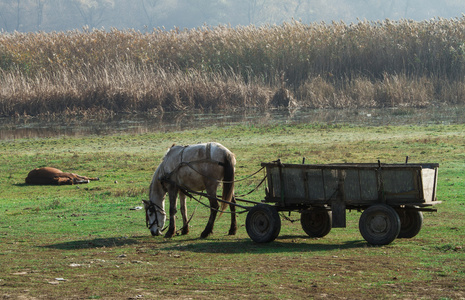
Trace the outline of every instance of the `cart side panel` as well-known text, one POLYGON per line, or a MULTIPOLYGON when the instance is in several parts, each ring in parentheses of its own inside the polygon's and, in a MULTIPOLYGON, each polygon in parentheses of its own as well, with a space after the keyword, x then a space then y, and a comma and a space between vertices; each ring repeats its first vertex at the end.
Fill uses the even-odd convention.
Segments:
POLYGON ((332 198, 334 198, 337 196, 338 184, 337 174, 334 170, 326 169, 308 169, 306 172, 309 195, 307 200, 315 202, 327 204, 332 198))
POLYGON ((267 166, 267 170, 269 189, 269 193, 266 202, 273 202, 281 205, 304 204, 329 204, 331 200, 337 198, 338 184, 337 170, 327 169, 301 168, 271 166, 267 166))
POLYGON ((362 195, 361 199, 364 201, 374 201, 378 200, 378 175, 376 170, 362 170, 360 171, 361 185, 362 195))
POLYGON ((278 168, 268 167, 266 168, 267 176, 269 188, 269 192, 267 202, 278 202, 280 197, 280 192, 281 188, 279 172, 278 168))
POLYGON ((382 186, 382 191, 387 203, 395 203, 400 202, 407 204, 410 202, 415 203, 421 201, 422 197, 422 193, 419 172, 420 170, 416 168, 403 169, 397 168, 391 169, 383 169, 381 174, 382 186))
POLYGON ((296 204, 313 205, 319 205, 326 204, 331 206, 335 200, 343 201, 346 205, 357 206, 365 206, 377 203, 385 203, 389 205, 433 205, 436 199, 438 164, 394 165, 364 164, 301 165, 291 165, 265 164, 268 178, 268 191, 265 202, 272 202, 284 206, 296 204))
POLYGON ((310 169, 306 171, 308 190, 309 192, 309 199, 323 200, 326 198, 325 195, 325 181, 323 177, 323 170, 319 169, 310 169))
POLYGON ((436 195, 435 195, 437 183, 437 168, 435 169, 422 169, 421 173, 422 175, 422 182, 424 199, 425 203, 433 202, 436 201, 436 195))
POLYGON ((306 181, 305 174, 302 169, 294 168, 282 168, 269 166, 271 167, 267 167, 268 181, 270 187, 267 202, 273 202, 283 206, 302 202, 306 197, 306 181))
POLYGON ((325 169, 323 169, 323 175, 325 191, 325 196, 322 200, 326 202, 328 202, 337 197, 338 197, 337 192, 338 194, 339 186, 339 182, 337 170, 325 169))
POLYGON ((378 200, 378 192, 377 175, 376 170, 362 169, 349 169, 345 170, 344 187, 345 199, 347 204, 354 204, 369 203, 378 200))
POLYGON ((281 189, 283 189, 284 194, 286 203, 290 203, 301 202, 305 197, 305 184, 306 180, 305 178, 305 174, 302 169, 296 168, 281 168, 282 176, 281 180, 282 184, 281 189))
POLYGON ((362 196, 360 195, 362 194, 361 187, 360 174, 358 170, 354 169, 349 169, 351 170, 346 170, 342 173, 344 173, 344 187, 343 185, 344 193, 344 197, 346 202, 348 203, 355 202, 359 202, 362 196))

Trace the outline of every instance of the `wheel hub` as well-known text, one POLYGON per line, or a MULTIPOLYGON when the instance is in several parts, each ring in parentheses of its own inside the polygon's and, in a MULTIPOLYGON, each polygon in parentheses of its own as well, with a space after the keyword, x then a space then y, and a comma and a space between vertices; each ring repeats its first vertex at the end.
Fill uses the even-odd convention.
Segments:
POLYGON ((268 227, 269 227, 269 223, 268 219, 265 215, 261 214, 260 214, 256 216, 256 222, 255 224, 256 228, 259 232, 263 232, 267 231, 268 227))
POLYGON ((378 216, 374 216, 371 223, 371 228, 374 233, 383 233, 387 231, 389 223, 387 219, 384 216, 380 215, 376 215, 378 216))

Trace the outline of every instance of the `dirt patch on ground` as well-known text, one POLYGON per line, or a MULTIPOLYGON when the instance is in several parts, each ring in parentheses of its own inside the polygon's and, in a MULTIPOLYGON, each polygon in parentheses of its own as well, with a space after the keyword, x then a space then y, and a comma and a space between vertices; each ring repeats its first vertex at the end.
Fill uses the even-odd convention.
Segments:
POLYGON ((391 298, 410 299, 418 298, 429 299, 447 298, 456 299, 465 298, 465 287, 462 276, 456 276, 441 269, 423 265, 405 256, 400 259, 397 253, 403 247, 365 247, 366 243, 357 243, 339 251, 337 246, 319 244, 315 241, 305 243, 282 240, 266 245, 259 245, 246 240, 216 240, 206 241, 195 239, 180 241, 180 237, 161 241, 150 237, 136 238, 128 239, 130 243, 121 242, 112 246, 90 246, 72 248, 70 243, 63 247, 46 247, 33 258, 24 261, 24 265, 0 276, 1 299, 118 299, 222 299, 238 298, 249 299, 289 299, 304 298, 327 299, 355 299, 391 298))

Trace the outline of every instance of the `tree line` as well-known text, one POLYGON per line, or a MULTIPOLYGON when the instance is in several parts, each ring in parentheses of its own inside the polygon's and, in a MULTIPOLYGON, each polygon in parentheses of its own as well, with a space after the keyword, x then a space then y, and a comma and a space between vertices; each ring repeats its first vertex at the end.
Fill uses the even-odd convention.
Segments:
POLYGON ((0 32, 63 31, 84 28, 104 28, 133 29, 143 31, 150 31, 154 28, 196 28, 204 25, 215 26, 221 24, 233 26, 253 24, 259 26, 266 24, 279 24, 296 20, 304 23, 340 21, 355 22, 359 19, 375 20, 394 19, 406 19, 423 20, 439 16, 447 18, 460 17, 465 10, 465 4, 459 0, 407 0, 403 1, 387 0, 291 0, 284 1, 272 0, 170 0, 140 0, 136 1, 120 0, 0 0, 0 32))

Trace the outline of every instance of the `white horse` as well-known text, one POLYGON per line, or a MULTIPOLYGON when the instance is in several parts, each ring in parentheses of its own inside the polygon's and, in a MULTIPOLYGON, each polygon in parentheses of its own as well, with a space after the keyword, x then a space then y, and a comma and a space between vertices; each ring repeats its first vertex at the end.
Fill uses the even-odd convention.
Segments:
POLYGON ((234 189, 235 155, 220 143, 205 143, 188 146, 172 146, 165 155, 162 162, 155 171, 150 187, 149 195, 150 201, 144 201, 146 213, 146 223, 152 235, 161 235, 166 218, 164 199, 168 192, 170 204, 169 215, 170 219, 168 230, 164 236, 170 238, 175 235, 176 229, 175 220, 177 196, 179 194, 183 224, 182 235, 189 232, 186 205, 186 196, 182 191, 206 191, 210 205, 210 218, 200 237, 204 238, 211 234, 219 207, 217 197, 217 190, 219 183, 223 183, 221 212, 230 204, 231 220, 230 235, 234 235, 237 230, 235 207, 234 189))

